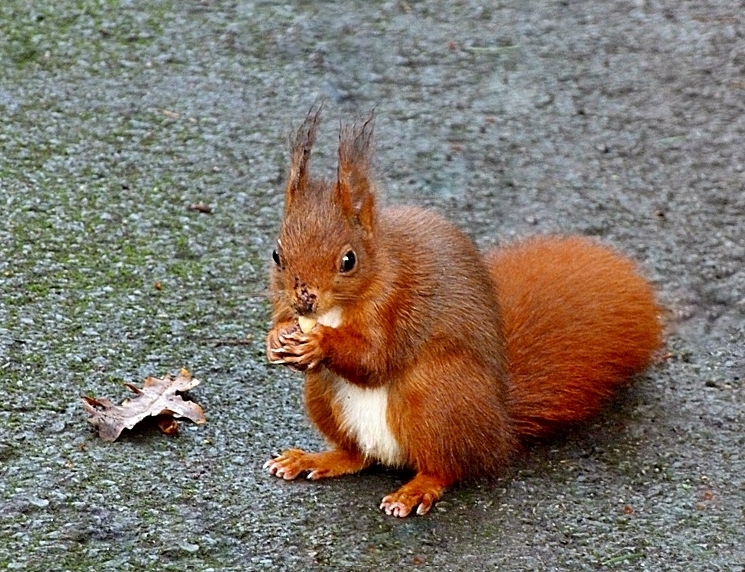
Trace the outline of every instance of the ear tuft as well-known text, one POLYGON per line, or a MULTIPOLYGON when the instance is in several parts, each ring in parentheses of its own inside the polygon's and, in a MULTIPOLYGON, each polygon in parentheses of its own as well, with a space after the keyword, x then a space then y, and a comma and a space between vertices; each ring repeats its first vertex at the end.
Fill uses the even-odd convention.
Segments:
POLYGON ((312 146, 314 145, 323 107, 325 101, 321 100, 319 104, 313 103, 303 123, 291 139, 290 144, 291 157, 290 172, 285 194, 285 208, 291 204, 297 194, 307 187, 312 146))
POLYGON ((372 139, 374 130, 374 112, 372 112, 364 122, 340 127, 339 139, 337 181, 335 187, 335 197, 348 219, 357 221, 366 229, 371 231, 374 224, 375 204, 375 197, 374 188, 370 172, 372 139))

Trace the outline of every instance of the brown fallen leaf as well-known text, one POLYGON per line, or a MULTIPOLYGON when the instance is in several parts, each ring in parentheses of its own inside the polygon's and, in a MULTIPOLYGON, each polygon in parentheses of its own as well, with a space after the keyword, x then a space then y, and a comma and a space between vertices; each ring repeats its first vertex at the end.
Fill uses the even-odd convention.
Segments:
POLYGON ((188 210, 195 211, 206 214, 210 214, 212 211, 212 207, 202 202, 195 202, 197 203, 192 203, 188 206, 188 210))
POLYGON ((173 417, 169 415, 160 415, 155 418, 158 427, 165 435, 172 436, 177 434, 179 430, 179 422, 173 417))
POLYGON ((198 424, 207 423, 202 408, 194 402, 184 400, 180 394, 189 390, 199 384, 199 380, 193 378, 185 368, 174 378, 170 375, 160 378, 148 377, 141 389, 131 384, 125 384, 136 396, 131 399, 125 399, 119 406, 105 398, 98 399, 82 396, 83 407, 90 416, 88 421, 98 428, 100 437, 105 441, 115 441, 124 429, 130 429, 146 418, 152 416, 159 417, 158 424, 163 432, 170 435, 177 432, 177 428, 175 418, 186 418, 198 424))

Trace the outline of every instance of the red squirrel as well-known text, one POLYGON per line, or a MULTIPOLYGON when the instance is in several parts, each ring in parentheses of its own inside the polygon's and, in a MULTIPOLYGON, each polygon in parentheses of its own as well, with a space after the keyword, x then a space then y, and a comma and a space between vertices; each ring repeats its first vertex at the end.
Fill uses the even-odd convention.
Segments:
POLYGON ((383 499, 380 508, 396 517, 427 513, 448 487, 465 478, 494 474, 509 461, 525 438, 547 436, 567 424, 583 421, 596 414, 610 395, 649 365, 662 342, 660 312, 652 287, 638 274, 635 264, 610 248, 583 237, 538 237, 481 253, 466 235, 435 213, 412 207, 379 208, 370 166, 373 119, 340 129, 336 180, 313 178, 308 167, 322 109, 313 108, 291 142, 291 162, 283 215, 270 278, 274 325, 266 338, 268 360, 305 372, 305 405, 309 416, 332 447, 319 454, 290 449, 265 464, 271 474, 290 480, 303 473, 313 480, 358 472, 375 463, 414 470, 414 478, 383 499))

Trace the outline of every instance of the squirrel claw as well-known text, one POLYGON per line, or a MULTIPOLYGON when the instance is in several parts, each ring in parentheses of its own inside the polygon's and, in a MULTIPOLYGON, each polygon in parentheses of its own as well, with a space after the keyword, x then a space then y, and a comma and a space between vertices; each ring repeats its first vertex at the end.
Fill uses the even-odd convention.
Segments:
POLYGON ((428 497, 422 498, 420 502, 415 501, 411 502, 410 499, 402 500, 394 500, 396 494, 385 496, 382 501, 380 507, 387 515, 402 518, 407 517, 416 506, 416 514, 421 516, 427 514, 430 510, 433 504, 433 499, 428 497))
POLYGON ((407 516, 410 512, 412 507, 409 507, 405 504, 401 502, 397 502, 390 500, 390 496, 386 496, 383 500, 380 506, 380 509, 384 510, 387 515, 392 516, 403 518, 407 516))
POLYGON ((288 480, 292 480, 302 473, 307 473, 307 479, 314 480, 355 473, 366 467, 368 463, 364 458, 344 450, 335 450, 318 453, 307 453, 298 449, 290 449, 273 459, 266 462, 264 468, 268 469, 270 474, 288 480))
POLYGON ((286 333, 280 334, 279 339, 285 343, 289 342, 295 344, 304 344, 308 342, 310 338, 306 335, 302 333, 296 332, 292 332, 290 333, 286 333))
POLYGON ((419 473, 409 482, 396 491, 383 498, 380 507, 388 515, 402 518, 408 516, 415 507, 417 515, 423 515, 427 514, 448 485, 452 482, 451 479, 419 473))
POLYGON ((264 465, 264 468, 269 470, 269 473, 285 480, 294 480, 302 470, 294 463, 294 459, 289 458, 284 454, 276 458, 268 460, 264 465))
MULTIPOLYGON (((276 357, 272 355, 269 359, 268 361, 273 364, 285 364, 288 362, 281 357, 276 357)), ((281 350, 276 349, 272 349, 270 350, 271 354, 276 354, 282 353, 281 352, 281 350)))

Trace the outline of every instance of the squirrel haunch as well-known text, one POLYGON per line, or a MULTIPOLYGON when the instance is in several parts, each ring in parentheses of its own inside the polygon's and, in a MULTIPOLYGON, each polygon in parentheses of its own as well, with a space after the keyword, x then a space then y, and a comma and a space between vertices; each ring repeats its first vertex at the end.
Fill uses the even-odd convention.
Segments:
POLYGON ((332 445, 332 450, 314 454, 292 449, 266 463, 271 473, 289 480, 304 472, 314 479, 356 472, 375 462, 414 469, 415 479, 384 498, 381 507, 390 515, 425 514, 448 486, 462 479, 498 472, 516 451, 522 438, 545 436, 567 424, 585 420, 599 411, 610 395, 650 364, 663 339, 659 311, 651 287, 639 274, 633 262, 613 250, 582 237, 540 237, 490 251, 482 256, 468 237, 437 214, 411 207, 378 208, 369 166, 373 120, 341 130, 336 181, 328 182, 310 176, 309 163, 321 111, 313 109, 292 142, 290 175, 285 193, 285 208, 272 270, 273 327, 266 338, 268 359, 305 372, 305 401, 309 416, 332 445))

